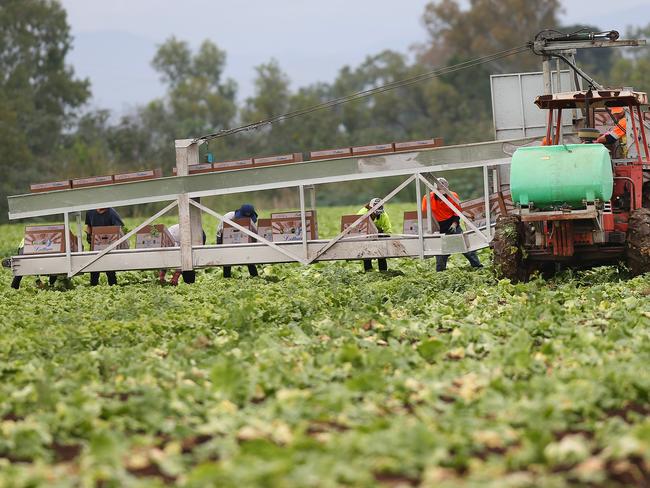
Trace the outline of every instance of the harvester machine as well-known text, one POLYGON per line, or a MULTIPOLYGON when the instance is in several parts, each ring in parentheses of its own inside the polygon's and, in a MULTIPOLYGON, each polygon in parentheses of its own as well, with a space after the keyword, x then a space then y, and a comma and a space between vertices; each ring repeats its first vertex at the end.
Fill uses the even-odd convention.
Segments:
POLYGON ((541 146, 521 147, 514 152, 511 163, 510 188, 516 209, 513 213, 498 220, 493 241, 494 265, 501 275, 515 281, 526 281, 533 272, 551 273, 564 266, 578 267, 625 263, 634 276, 650 271, 650 159, 643 111, 647 110, 648 100, 646 93, 625 89, 590 89, 537 96, 535 103, 540 109, 548 111, 546 135, 541 146), (594 128, 596 113, 609 115, 611 125, 620 124, 612 113, 619 111, 624 110, 631 144, 629 154, 618 144, 611 146, 594 142, 600 132, 594 128), (562 135, 562 110, 576 110, 584 114, 584 127, 578 130, 579 143, 564 143, 562 135))

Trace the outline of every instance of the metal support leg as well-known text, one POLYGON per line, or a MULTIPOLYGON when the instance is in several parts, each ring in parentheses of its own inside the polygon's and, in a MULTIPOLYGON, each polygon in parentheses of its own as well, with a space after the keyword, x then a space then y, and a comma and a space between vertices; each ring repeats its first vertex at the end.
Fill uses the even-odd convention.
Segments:
MULTIPOLYGON (((189 198, 186 194, 181 194, 178 198, 180 234, 181 240, 181 269, 184 273, 184 280, 187 276, 191 282, 191 273, 193 269, 192 245, 198 245, 202 244, 201 214, 199 209, 190 207, 189 198)), ((191 139, 175 140, 177 176, 187 176, 189 173, 189 166, 199 163, 199 145, 191 139)))
POLYGON ((485 234, 489 241, 491 239, 491 222, 490 203, 489 180, 489 171, 487 165, 483 169, 484 196, 485 210, 485 221, 486 223, 485 234))
POLYGON ((82 253, 83 249, 83 238, 82 234, 83 232, 81 216, 81 212, 78 212, 76 216, 77 228, 77 251, 82 253))
POLYGON ((429 235, 433 234, 433 220, 431 204, 429 193, 428 191, 426 195, 427 201, 427 231, 429 235))
POLYGON ((315 185, 308 185, 304 187, 308 190, 309 190, 310 200, 310 206, 311 210, 316 210, 316 192, 315 185))
POLYGON ((305 209, 305 197, 304 186, 300 184, 299 189, 300 208, 301 214, 302 236, 303 252, 305 259, 308 259, 308 241, 306 220, 305 209))
MULTIPOLYGON (((556 93, 562 93, 561 75, 561 62, 560 58, 556 58, 556 75, 557 79, 556 88, 556 93)), ((563 129, 562 125, 561 116, 559 116, 560 120, 558 121, 559 127, 558 126, 559 136, 559 140, 561 144, 563 141, 563 129)))
POLYGON ((193 270, 192 247, 192 241, 189 206, 189 198, 187 194, 182 194, 178 196, 178 207, 179 221, 180 239, 181 261, 181 271, 189 271, 193 270))
POLYGON ((69 215, 66 211, 64 214, 64 228, 65 248, 67 267, 67 276, 70 277, 72 276, 71 248, 69 215))
POLYGON ((422 197, 421 196, 421 187, 420 180, 418 177, 415 181, 416 191, 417 214, 418 222, 418 237, 420 246, 419 247, 419 255, 420 259, 424 259, 424 240, 423 233, 424 231, 423 226, 423 222, 421 204, 422 197))
POLYGON ((553 94, 552 85, 551 71, 550 60, 551 60, 550 56, 544 56, 542 64, 543 74, 544 94, 553 94))

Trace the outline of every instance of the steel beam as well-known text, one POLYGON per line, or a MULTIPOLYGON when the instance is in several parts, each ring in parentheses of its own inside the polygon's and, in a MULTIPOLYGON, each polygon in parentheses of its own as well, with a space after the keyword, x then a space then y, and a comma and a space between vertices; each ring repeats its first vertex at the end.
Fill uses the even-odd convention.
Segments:
POLYGON ((618 40, 614 41, 608 40, 591 40, 589 41, 552 41, 545 45, 545 41, 536 41, 534 44, 534 51, 541 53, 555 53, 559 51, 578 49, 597 48, 626 47, 637 47, 646 45, 646 40, 618 40))
MULTIPOLYGON (((71 263, 75 269, 84 268, 86 272, 154 270, 170 268, 179 268, 181 264, 180 247, 168 248, 114 250, 96 259, 98 252, 71 253, 71 263)), ((416 235, 405 237, 370 238, 356 237, 343 238, 320 254, 315 261, 346 260, 383 257, 388 258, 420 257, 421 241, 416 235)), ((211 246, 194 246, 193 251, 195 268, 229 265, 285 263, 293 260, 279 250, 261 243, 240 244, 211 246)), ((22 255, 11 258, 14 276, 61 274, 67 273, 68 265, 65 253, 44 255, 22 255)), ((424 257, 431 257, 452 252, 465 252, 485 248, 487 244, 480 233, 466 232, 464 236, 464 243, 459 244, 458 236, 448 236, 437 234, 423 237, 424 257)), ((303 242, 291 242, 275 243, 283 250, 296 255, 301 253, 303 242)), ((307 242, 310 256, 316 255, 328 245, 328 240, 313 240, 307 242)))
POLYGON ((20 195, 8 197, 9 218, 14 219, 52 215, 87 210, 104 207, 114 207, 175 200, 181 194, 186 193, 190 198, 197 197, 276 189, 302 185, 333 183, 382 177, 408 175, 421 172, 440 171, 506 164, 510 162, 510 155, 504 151, 504 144, 522 144, 533 139, 518 139, 509 141, 498 141, 442 147, 413 152, 393 153, 369 156, 322 160, 255 168, 180 176, 86 188, 20 195))

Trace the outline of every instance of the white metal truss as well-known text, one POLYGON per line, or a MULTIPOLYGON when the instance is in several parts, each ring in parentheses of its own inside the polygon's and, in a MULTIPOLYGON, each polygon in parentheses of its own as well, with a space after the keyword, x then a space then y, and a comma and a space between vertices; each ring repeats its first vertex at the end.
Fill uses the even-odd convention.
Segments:
MULTIPOLYGON (((15 202, 15 215, 50 215, 57 212, 63 201, 66 245, 67 252, 58 254, 24 255, 12 257, 13 273, 17 276, 59 274, 75 275, 81 272, 116 271, 180 268, 184 271, 213 266, 294 262, 306 265, 316 262, 334 260, 356 260, 366 258, 428 257, 477 250, 487 246, 491 236, 490 225, 480 229, 452 205, 447 192, 438 190, 424 176, 438 182, 433 172, 482 167, 484 172, 484 198, 486 202, 486 222, 490 222, 488 172, 510 162, 508 155, 498 149, 491 143, 456 146, 448 154, 458 156, 457 162, 438 162, 434 165, 422 164, 417 161, 429 161, 426 151, 354 158, 341 164, 328 176, 326 166, 311 166, 311 170, 300 169, 295 172, 306 176, 282 181, 266 181, 268 173, 251 172, 248 179, 241 169, 235 181, 242 182, 230 188, 199 189, 206 184, 195 179, 201 175, 187 177, 189 165, 198 163, 198 148, 192 143, 176 145, 178 178, 190 178, 188 185, 181 185, 182 192, 165 196, 157 195, 149 197, 134 194, 134 188, 117 188, 115 199, 122 205, 172 200, 168 205, 101 252, 71 252, 69 232, 70 224, 69 213, 84 209, 103 206, 105 199, 93 205, 83 193, 74 194, 68 199, 56 195, 58 200, 49 209, 40 198, 15 202), (272 242, 197 201, 198 197, 279 188, 295 187, 299 190, 301 219, 304 230, 306 226, 305 188, 311 190, 312 209, 315 201, 313 188, 316 184, 399 176, 407 178, 377 204, 345 230, 330 240, 309 240, 303 231, 301 241, 272 242), (389 201, 411 183, 415 183, 418 226, 418 235, 368 236, 347 236, 351 231, 371 216, 374 210, 389 201), (120 244, 170 210, 179 206, 180 247, 149 249, 116 249, 120 244), (461 235, 441 235, 436 231, 429 204, 424 216, 421 207, 421 182, 451 207, 469 229, 461 235), (212 246, 201 246, 201 212, 209 214, 239 230, 258 242, 212 246)), ((81 243, 81 216, 77 213, 78 238, 81 243)), ((285 169, 280 169, 278 175, 287 175, 285 169)))

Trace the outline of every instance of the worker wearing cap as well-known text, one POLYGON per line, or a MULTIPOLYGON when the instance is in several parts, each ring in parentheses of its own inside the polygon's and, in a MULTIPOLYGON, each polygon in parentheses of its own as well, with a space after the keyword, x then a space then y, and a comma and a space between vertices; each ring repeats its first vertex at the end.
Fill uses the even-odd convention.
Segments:
MULTIPOLYGON (((425 195, 422 200, 422 213, 427 212, 427 204, 430 203, 432 215, 438 223, 442 234, 462 234, 462 230, 460 226, 460 217, 444 202, 432 191, 428 197, 425 195)), ((448 181, 444 178, 438 178, 438 188, 457 210, 462 210, 459 197, 457 193, 449 190, 449 186, 448 181)), ((463 254, 467 259, 473 268, 478 268, 482 267, 477 254, 474 250, 463 254)), ((449 255, 436 256, 436 272, 445 271, 449 255)))
MULTIPOLYGON (((622 153, 622 157, 626 157, 627 151, 626 137, 627 129, 627 121, 624 107, 614 107, 609 111, 615 120, 615 125, 608 131, 598 137, 594 142, 599 143, 612 147, 618 143, 620 146, 622 153)), ((610 149, 611 152, 617 152, 614 150, 610 149)))
MULTIPOLYGON (((244 204, 237 210, 226 213, 223 217, 232 220, 244 218, 249 218, 252 222, 252 229, 255 233, 257 231, 256 226, 258 215, 253 205, 248 204, 244 204)), ((217 238, 216 240, 217 244, 223 244, 223 229, 224 225, 223 221, 220 221, 217 231, 217 238)), ((251 277, 256 277, 259 275, 255 264, 247 265, 249 273, 251 277)), ((223 278, 231 278, 231 266, 223 266, 223 278)))
MULTIPOLYGON (((392 233, 392 228, 389 216, 385 211, 383 205, 374 210, 370 218, 373 222, 380 234, 388 235, 392 233)), ((374 207, 381 202, 381 198, 373 198, 363 207, 357 212, 357 215, 365 215, 374 207)), ((387 260, 384 258, 378 258, 378 267, 380 271, 387 271, 387 260)), ((371 259, 364 259, 363 262, 365 272, 372 270, 372 263, 371 259)))

